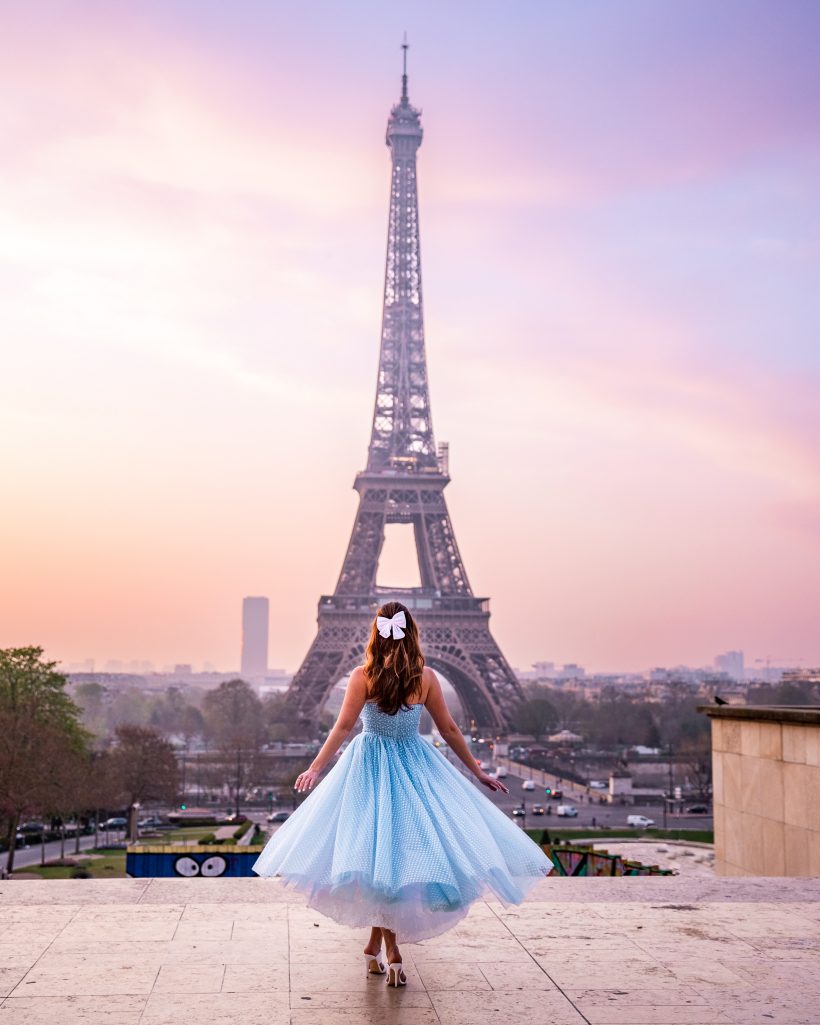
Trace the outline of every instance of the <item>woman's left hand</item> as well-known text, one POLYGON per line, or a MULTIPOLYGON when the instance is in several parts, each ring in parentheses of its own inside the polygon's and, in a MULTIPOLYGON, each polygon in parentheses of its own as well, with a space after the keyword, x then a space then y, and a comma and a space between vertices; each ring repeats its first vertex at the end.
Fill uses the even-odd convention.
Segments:
POLYGON ((320 775, 320 771, 313 769, 308 769, 298 776, 295 783, 294 789, 301 792, 311 789, 318 779, 320 775))

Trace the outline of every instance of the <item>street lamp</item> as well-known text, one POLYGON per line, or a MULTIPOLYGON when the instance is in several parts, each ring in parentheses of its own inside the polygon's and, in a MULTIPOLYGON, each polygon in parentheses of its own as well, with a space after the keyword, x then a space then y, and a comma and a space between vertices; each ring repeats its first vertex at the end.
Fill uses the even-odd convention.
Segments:
POLYGON ((673 753, 671 744, 670 743, 668 755, 668 795, 664 794, 663 811, 663 829, 667 830, 667 806, 671 800, 674 792, 673 787, 673 753))
POLYGON ((137 816, 141 805, 139 801, 134 801, 131 805, 129 810, 128 839, 132 842, 136 842, 138 838, 137 816))
POLYGON ((186 789, 187 753, 188 743, 186 739, 183 745, 181 761, 182 761, 181 786, 181 802, 185 802, 186 789))

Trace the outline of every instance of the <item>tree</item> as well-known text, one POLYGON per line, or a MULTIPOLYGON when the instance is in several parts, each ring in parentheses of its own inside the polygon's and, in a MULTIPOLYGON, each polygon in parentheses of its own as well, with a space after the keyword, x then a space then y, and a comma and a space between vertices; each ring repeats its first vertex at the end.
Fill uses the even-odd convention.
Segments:
POLYGON ((59 789, 61 773, 71 759, 84 751, 89 737, 80 722, 81 710, 66 692, 67 678, 55 668, 58 663, 45 661, 42 647, 31 647, 0 649, 0 812, 7 818, 9 840, 7 866, 9 874, 13 870, 16 835, 21 816, 50 805, 59 789))
POLYGON ((195 706, 188 704, 181 711, 176 731, 183 739, 186 749, 194 736, 202 736, 205 730, 205 723, 204 718, 200 710, 195 706))
POLYGON ((178 769, 177 760, 172 745, 155 730, 145 727, 123 725, 116 729, 116 745, 110 753, 110 766, 115 791, 120 799, 129 809, 129 839, 136 840, 133 807, 149 802, 175 803, 178 791, 178 769))
POLYGON ((629 694, 622 693, 617 687, 609 685, 602 688, 597 700, 586 701, 581 713, 582 731, 593 746, 603 749, 621 748, 625 746, 642 745, 657 747, 660 743, 660 734, 651 706, 641 699, 629 694))
MULTIPOLYGON (((311 739, 315 732, 312 726, 307 728, 297 705, 288 691, 282 692, 272 692, 265 697, 263 705, 263 718, 267 728, 267 739, 272 742, 291 740, 311 739)), ((324 713, 321 718, 323 722, 329 717, 324 713)), ((333 725, 334 719, 331 715, 329 725, 333 725)))
POLYGON ((679 693, 672 693, 657 707, 658 729, 661 746, 670 746, 678 751, 686 740, 696 740, 704 735, 710 734, 711 726, 709 718, 697 711, 698 697, 685 692, 679 693))
POLYGON ((131 725, 148 726, 150 716, 150 699, 135 689, 130 688, 116 692, 112 698, 109 713, 109 728, 124 725, 131 725))
POLYGON ((222 683, 206 695, 203 704, 206 735, 220 750, 229 762, 233 782, 235 809, 239 815, 241 793, 248 780, 253 761, 260 748, 263 730, 262 707, 260 700, 249 684, 239 678, 222 683))
POLYGON ((186 744, 192 736, 203 733, 204 724, 203 716, 197 707, 188 703, 182 690, 175 686, 169 686, 166 691, 164 696, 156 701, 150 715, 150 725, 165 733, 178 734, 185 738, 186 744))
POLYGON ((95 682, 78 684, 73 690, 74 698, 81 708, 83 723, 90 732, 96 735, 105 735, 108 730, 108 704, 111 696, 105 687, 95 682))
POLYGON ((703 733, 698 736, 685 738, 676 753, 680 761, 686 767, 688 779, 700 800, 708 800, 712 781, 712 755, 710 734, 703 733))
POLYGON ((554 705, 545 697, 530 697, 519 704, 514 711, 514 724, 516 729, 523 733, 532 735, 538 742, 544 735, 554 731, 558 722, 558 715, 554 705))
POLYGON ((85 808, 94 815, 95 835, 94 847, 98 846, 98 833, 102 810, 109 811, 116 809, 121 802, 121 791, 115 776, 115 769, 111 750, 94 750, 89 753, 86 765, 87 774, 83 788, 85 808))
POLYGON ((820 685, 809 681, 799 681, 786 680, 775 684, 771 683, 758 683, 750 685, 747 697, 747 704, 772 704, 798 706, 817 704, 820 699, 820 685))

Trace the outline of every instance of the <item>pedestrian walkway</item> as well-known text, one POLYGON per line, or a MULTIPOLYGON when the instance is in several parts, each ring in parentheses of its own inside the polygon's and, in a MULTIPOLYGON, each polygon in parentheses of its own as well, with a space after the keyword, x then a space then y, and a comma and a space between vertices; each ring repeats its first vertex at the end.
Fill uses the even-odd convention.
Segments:
POLYGON ((8 881, 0 885, 0 1025, 91 1025, 189 1025, 194 1020, 216 1025, 502 1025, 728 1025, 820 1023, 820 879, 650 877, 569 879, 548 877, 521 906, 506 908, 493 899, 478 901, 461 925, 439 937, 402 947, 408 986, 397 990, 386 987, 383 976, 366 977, 361 953, 367 930, 347 930, 306 908, 300 897, 276 880, 222 879, 8 881))

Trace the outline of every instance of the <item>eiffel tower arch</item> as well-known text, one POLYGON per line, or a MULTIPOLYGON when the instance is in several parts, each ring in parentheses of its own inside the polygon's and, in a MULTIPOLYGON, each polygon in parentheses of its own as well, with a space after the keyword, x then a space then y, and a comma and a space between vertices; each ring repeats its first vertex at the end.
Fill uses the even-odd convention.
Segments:
POLYGON ((474 596, 457 545, 443 490, 450 481, 446 443, 436 449, 430 409, 423 318, 416 165, 416 154, 423 138, 419 112, 408 100, 405 45, 401 100, 391 109, 386 134, 392 164, 380 354, 375 401, 366 469, 355 476, 354 487, 359 495, 359 504, 335 592, 319 598, 316 636, 287 693, 304 720, 316 722, 335 683, 362 662, 371 622, 379 606, 390 599, 404 602, 417 621, 426 663, 446 676, 456 690, 469 721, 480 731, 508 731, 516 705, 523 699, 521 687, 489 630, 489 599, 474 596), (394 588, 376 586, 376 577, 387 524, 412 524, 420 574, 420 587, 394 588))

